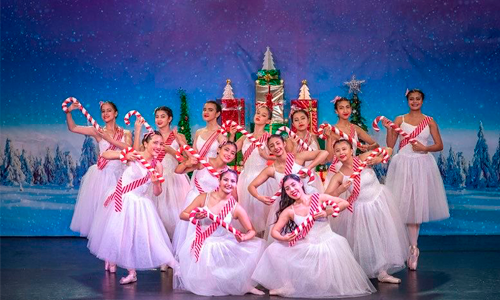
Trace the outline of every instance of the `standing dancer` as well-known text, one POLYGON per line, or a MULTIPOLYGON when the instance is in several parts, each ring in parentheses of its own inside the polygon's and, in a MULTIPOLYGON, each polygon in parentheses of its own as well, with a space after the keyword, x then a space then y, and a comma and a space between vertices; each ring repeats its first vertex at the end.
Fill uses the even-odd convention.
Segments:
POLYGON ((197 196, 189 206, 181 213, 180 218, 185 221, 190 221, 190 215, 196 222, 196 228, 187 238, 188 242, 184 243, 179 252, 180 271, 174 274, 174 288, 185 289, 199 295, 209 296, 242 295, 249 293, 263 296, 263 292, 255 288, 257 284, 250 278, 265 248, 265 242, 255 237, 255 231, 245 211, 232 196, 233 192, 236 187, 238 178, 236 171, 228 169, 221 173, 219 187, 217 191, 210 193, 203 193, 197 196), (216 215, 227 224, 237 219, 245 229, 246 233, 242 234, 233 229, 234 234, 221 226, 211 221, 207 218, 207 212, 216 215), (200 210, 194 216, 192 211, 196 209, 200 210))
POLYGON ((66 112, 66 120, 68 128, 71 132, 94 137, 98 144, 100 155, 98 159, 97 164, 90 167, 82 179, 75 207, 70 229, 77 232, 82 236, 88 235, 96 212, 99 206, 103 204, 105 194, 109 188, 115 186, 123 171, 123 165, 118 161, 108 161, 101 154, 107 150, 123 149, 131 145, 132 141, 130 131, 124 130, 116 125, 116 118, 118 115, 118 110, 116 106, 113 102, 108 101, 100 104, 101 116, 106 125, 99 131, 91 126, 80 126, 75 124, 71 114, 72 111, 79 108, 81 104, 77 102, 72 103, 68 108, 66 112))
MULTIPOLYGON (((270 166, 266 167, 248 186, 248 191, 253 197, 267 205, 271 206, 266 223, 266 230, 270 230, 270 225, 275 222, 275 215, 279 207, 279 201, 275 201, 271 198, 273 194, 265 195, 260 194, 257 189, 268 180, 274 178, 277 182, 281 182, 285 175, 292 174, 297 174, 302 169, 313 170, 319 164, 324 162, 328 156, 328 152, 323 150, 305 151, 299 153, 295 155, 287 152, 285 148, 285 143, 282 136, 274 134, 270 136, 267 141, 267 145, 270 151, 276 158, 275 162, 270 166), (307 161, 312 161, 307 167, 303 167, 307 161)), ((307 193, 319 193, 323 192, 323 187, 321 184, 317 185, 304 184, 307 193)), ((320 182, 319 177, 314 182, 320 182)), ((307 182, 306 178, 302 179, 307 182)), ((260 217, 264 218, 265 216, 260 217)))
MULTIPOLYGON (((163 186, 162 193, 158 196, 153 196, 152 199, 156 207, 169 236, 173 238, 175 227, 179 220, 179 215, 183 208, 185 198, 190 188, 189 177, 185 174, 178 174, 173 171, 178 165, 175 155, 180 146, 186 144, 186 140, 183 134, 178 133, 176 129, 172 130, 170 126, 173 119, 173 114, 171 109, 165 106, 162 106, 155 109, 154 113, 156 126, 163 137, 163 148, 157 158, 161 162, 163 169, 163 176, 165 179, 163 186)), ((139 140, 140 132, 144 123, 144 118, 137 118, 135 123, 134 148, 139 150, 139 140)))
MULTIPOLYGON (((265 150, 259 148, 244 135, 237 140, 238 150, 242 149, 243 155, 244 167, 242 172, 239 177, 238 184, 238 202, 246 211, 256 231, 259 235, 265 231, 267 218, 270 207, 266 205, 249 194, 247 189, 250 184, 261 171, 267 167, 267 162, 270 157, 265 150)), ((257 109, 254 119, 255 125, 253 135, 259 142, 266 144, 270 134, 264 131, 265 125, 270 123, 272 112, 267 106, 262 106, 257 109)), ((276 192, 278 186, 275 180, 269 180, 258 187, 258 193, 264 195, 271 195, 276 192)), ((231 132, 231 138, 234 138, 234 132, 231 132)))
MULTIPOLYGON (((176 173, 181 174, 197 170, 197 172, 193 172, 191 183, 191 189, 185 197, 183 207, 187 208, 197 196, 203 193, 208 193, 214 191, 219 185, 219 176, 214 174, 207 168, 202 165, 194 156, 191 156, 182 163, 179 164, 175 170, 176 173)), ((237 147, 235 143, 229 141, 220 145, 216 158, 210 158, 207 160, 213 169, 219 173, 227 169, 227 164, 234 160, 237 152, 237 147)), ((182 245, 193 229, 185 222, 179 222, 175 229, 173 240, 173 245, 175 253, 178 254, 182 245)))
MULTIPOLYGON (((153 203, 148 197, 149 186, 153 184, 153 192, 157 197, 161 192, 162 186, 156 175, 148 171, 141 162, 133 161, 128 164, 115 189, 106 199, 106 211, 93 223, 89 237, 88 247, 91 252, 99 258, 111 263, 109 267, 111 272, 116 272, 116 265, 128 269, 128 276, 120 279, 120 284, 127 284, 137 281, 136 269, 142 270, 154 268, 166 263, 174 269, 178 265, 173 256, 170 240, 153 203)), ((127 154, 126 159, 131 160, 140 159, 139 154, 146 162, 155 165, 155 157, 162 149, 163 138, 160 132, 156 131, 146 134, 143 140, 144 152, 132 152, 127 154)), ((108 159, 118 159, 121 153, 117 151, 107 151, 102 155, 108 159)), ((161 164, 156 164, 154 168, 158 174, 163 174, 161 164)))
MULTIPOLYGON (((415 89, 408 92, 407 97, 410 112, 406 115, 397 117, 394 123, 416 140, 413 142, 406 138, 400 140, 399 150, 390 163, 386 179, 386 184, 393 193, 398 202, 401 215, 403 220, 407 225, 410 241, 410 255, 408 259, 408 267, 411 271, 417 269, 419 250, 417 246, 420 224, 426 222, 449 218, 449 210, 443 183, 436 161, 430 152, 442 151, 443 145, 437 123, 430 117, 423 114, 421 110, 424 98, 424 92, 415 89), (433 138, 434 144, 428 146, 429 137, 433 138)), ((394 147, 398 138, 398 133, 390 127, 387 120, 382 121, 387 130, 387 143, 388 147, 394 147)))
MULTIPOLYGON (((347 201, 351 204, 353 212, 343 214, 333 223, 334 231, 345 237, 353 249, 354 255, 369 278, 378 278, 379 282, 400 283, 401 280, 390 275, 404 268, 406 256, 408 252, 406 246, 408 242, 407 234, 403 228, 403 224, 391 193, 384 185, 380 184, 374 171, 370 168, 365 168, 358 176, 354 177, 352 184, 349 178, 357 170, 362 161, 366 159, 372 153, 363 153, 359 157, 355 157, 350 143, 345 140, 339 140, 334 144, 335 153, 342 165, 338 173, 334 175, 327 189, 326 193, 337 196, 349 189, 350 195, 347 201)), ((383 153, 368 162, 373 165, 381 162, 383 153)), ((392 149, 387 148, 388 154, 392 153, 392 149)))
MULTIPOLYGON (((302 109, 298 109, 300 110, 296 110, 291 114, 292 124, 296 129, 296 133, 297 137, 303 140, 311 149, 316 150, 320 149, 318 141, 316 135, 312 134, 308 131, 309 117, 306 111, 302 109)), ((293 138, 288 138, 286 141, 286 148, 288 152, 296 154, 308 150, 305 148, 293 138)))
POLYGON ((220 127, 217 122, 217 120, 220 115, 222 111, 222 107, 217 102, 213 101, 208 101, 204 104, 203 111, 203 119, 206 123, 205 127, 201 128, 196 131, 193 143, 193 148, 199 153, 201 157, 206 158, 212 158, 217 156, 217 150, 219 145, 225 141, 225 137, 221 135, 219 131, 220 127))
MULTIPOLYGON (((335 111, 338 117, 338 121, 334 126, 350 136, 354 140, 360 140, 366 143, 363 147, 359 147, 361 151, 368 151, 377 148, 378 145, 374 139, 358 125, 353 124, 349 121, 352 111, 350 100, 349 99, 337 96, 333 100, 335 111)), ((333 131, 328 126, 325 130, 325 135, 327 136, 326 149, 329 153, 328 161, 332 162, 328 171, 324 185, 326 187, 327 187, 331 179, 339 170, 342 164, 336 158, 333 147, 334 142, 342 138, 333 131)), ((355 155, 358 148, 354 142, 352 146, 355 155)))
POLYGON ((288 297, 315 298, 331 298, 350 297, 366 295, 376 291, 361 267, 356 261, 350 248, 345 238, 333 232, 326 220, 327 212, 319 209, 325 201, 334 201, 342 211, 348 206, 348 202, 339 198, 324 194, 317 194, 309 195, 305 193, 303 184, 298 176, 291 174, 285 176, 283 180, 281 200, 277 214, 279 218, 272 230, 271 234, 276 241, 269 245, 258 264, 252 276, 253 280, 270 290, 270 295, 276 295, 288 297), (314 223, 307 233, 298 233, 302 238, 298 239, 294 230, 306 220, 309 216, 313 216, 314 223))

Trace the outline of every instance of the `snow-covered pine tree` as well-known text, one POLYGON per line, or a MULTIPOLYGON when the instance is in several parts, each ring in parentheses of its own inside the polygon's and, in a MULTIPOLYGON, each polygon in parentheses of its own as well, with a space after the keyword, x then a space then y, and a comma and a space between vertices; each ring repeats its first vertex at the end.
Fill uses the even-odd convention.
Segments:
POLYGON ((497 187, 500 186, 500 137, 499 140, 495 154, 493 155, 492 162, 492 166, 493 172, 496 178, 496 185, 497 187))
POLYGON ((49 147, 47 147, 45 156, 43 164, 44 169, 47 179, 47 184, 55 183, 56 167, 53 155, 52 154, 49 147))
POLYGON ((467 183, 469 188, 479 188, 492 187, 496 186, 497 182, 495 180, 490 159, 488 152, 488 147, 484 135, 482 122, 480 122, 479 130, 477 135, 478 139, 474 151, 474 155, 472 160, 472 164, 469 168, 467 183))
POLYGON ((55 159, 54 157, 55 168, 54 179, 53 183, 58 184, 56 185, 64 186, 68 184, 68 180, 67 176, 68 172, 66 168, 65 158, 61 150, 60 149, 59 145, 57 145, 55 151, 55 159))
POLYGON ((34 159, 33 170, 33 183, 39 185, 43 185, 47 184, 47 176, 45 172, 41 158, 36 158, 34 159))
POLYGON ((457 161, 457 157, 453 150, 451 146, 450 145, 448 157, 446 163, 446 179, 445 183, 453 187, 457 187, 459 183, 458 184, 459 178, 459 173, 457 161))
POLYGON ((71 188, 73 188, 74 177, 76 176, 76 167, 74 162, 69 151, 64 152, 64 160, 66 173, 67 181, 66 187, 71 188))
POLYGON ((444 183, 445 182, 446 184, 446 160, 442 151, 440 151, 437 162, 438 168, 442 177, 444 183))
POLYGON ((22 171, 24 173, 25 177, 25 183, 29 185, 33 184, 33 163, 32 156, 28 154, 26 150, 24 148, 21 153, 20 159, 22 171))
POLYGON ((468 165, 462 152, 458 152, 457 155, 458 172, 459 176, 458 179, 459 179, 457 188, 458 187, 461 188, 464 188, 466 183, 467 171, 468 165))
POLYGON ((74 182, 74 187, 79 186, 82 178, 87 171, 89 167, 97 163, 98 155, 98 151, 93 138, 89 136, 85 136, 85 139, 82 146, 82 152, 80 157, 79 164, 76 168, 76 174, 74 182))
POLYGON ((7 139, 6 143, 6 147, 4 153, 5 157, 4 161, 4 165, 2 167, 3 172, 2 175, 2 184, 7 185, 19 185, 20 190, 23 191, 22 184, 25 180, 25 176, 22 170, 20 159, 19 160, 20 155, 18 150, 14 148, 10 139, 7 139))

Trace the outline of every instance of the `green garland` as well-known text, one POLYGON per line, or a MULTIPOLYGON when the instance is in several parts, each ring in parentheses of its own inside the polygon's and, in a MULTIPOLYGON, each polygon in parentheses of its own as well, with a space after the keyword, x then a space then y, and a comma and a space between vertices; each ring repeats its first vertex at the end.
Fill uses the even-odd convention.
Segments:
POLYGON ((184 135, 188 144, 192 145, 191 128, 190 129, 189 118, 189 113, 188 109, 187 96, 185 90, 181 89, 179 89, 178 94, 180 98, 181 102, 181 110, 180 119, 178 123, 178 132, 184 135))

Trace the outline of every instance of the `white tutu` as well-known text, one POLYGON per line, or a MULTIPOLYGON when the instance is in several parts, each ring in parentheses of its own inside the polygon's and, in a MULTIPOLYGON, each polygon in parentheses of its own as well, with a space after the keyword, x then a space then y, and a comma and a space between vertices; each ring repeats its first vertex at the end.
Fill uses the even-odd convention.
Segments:
MULTIPOLYGON (((193 176, 191 182, 191 190, 187 194, 185 198, 183 208, 182 206, 181 212, 189 206, 200 193, 196 187, 194 183, 195 178, 197 178, 200 185, 204 192, 211 192, 215 190, 219 185, 219 181, 217 177, 212 176, 206 168, 197 171, 193 176)), ((191 235, 195 230, 194 226, 189 226, 189 222, 179 221, 175 229, 173 238, 172 240, 174 252, 177 255, 179 251, 186 239, 186 237, 191 235)))
POLYGON ((305 298, 333 298, 361 296, 374 293, 375 289, 360 266, 356 261, 346 239, 332 232, 328 222, 318 220, 304 239, 297 242, 293 247, 289 247, 288 243, 274 242, 267 248, 259 262, 252 276, 253 280, 270 290, 278 290, 281 296, 305 298))
POLYGON ((92 165, 88 170, 82 179, 79 190, 70 227, 71 231, 79 232, 81 236, 88 236, 94 218, 99 207, 103 205, 105 196, 110 188, 116 186, 116 184, 123 171, 123 166, 120 161, 109 161, 105 168, 103 170, 99 170, 96 165, 92 165))
MULTIPOLYGON (((177 160, 170 154, 166 154, 162 162, 163 170, 163 174, 165 181, 162 185, 162 193, 158 196, 152 196, 152 199, 157 209, 159 215, 166 229, 169 236, 173 237, 176 224, 180 221, 179 216, 184 208, 184 203, 186 196, 190 189, 189 177, 185 174, 178 174, 174 172, 175 169, 178 164, 177 160)), ((171 146, 177 149, 177 143, 175 140, 171 146)))
MULTIPOLYGON (((151 200, 145 197, 149 186, 151 181, 123 195, 123 204, 121 212, 116 212, 112 201, 106 208, 101 209, 92 226, 88 244, 89 251, 101 259, 113 263, 123 268, 132 269, 148 269, 167 264, 174 268, 177 264, 172 253, 172 247, 167 233, 151 200)), ((125 171, 122 177, 123 186, 147 175, 146 169, 137 162, 133 162, 125 171)))
MULTIPOLYGON (((354 212, 345 211, 332 222, 333 230, 347 239, 353 251, 355 257, 368 276, 375 279, 381 271, 387 271, 390 275, 404 268, 408 252, 407 246, 409 243, 405 226, 400 216, 391 194, 387 188, 379 183, 375 173, 372 169, 367 168, 361 172, 361 189, 358 197, 353 206, 354 212)), ((344 181, 349 177, 344 176, 344 181)))
MULTIPOLYGON (((198 263, 191 249, 191 245, 195 237, 195 232, 191 234, 181 248, 178 254, 180 267, 180 272, 176 272, 174 279, 174 288, 184 289, 192 292, 198 295, 209 296, 238 295, 243 295, 247 293, 257 285, 251 278, 251 276, 265 248, 265 244, 264 240, 258 238, 254 238, 248 241, 238 243, 235 237, 225 229, 219 226, 217 230, 205 240, 201 249, 198 263)), ((211 222, 207 219, 203 219, 202 227, 204 231, 211 222)), ((231 222, 231 212, 223 219, 227 222, 231 222)), ((190 224, 191 228, 196 226, 190 224)))
MULTIPOLYGON (((403 221, 408 224, 419 224, 426 222, 449 218, 449 209, 442 178, 434 158, 430 153, 425 154, 413 151, 411 144, 406 144, 391 160, 386 179, 386 184, 393 194, 398 204, 403 221)), ((428 125, 417 137, 417 140, 426 146, 430 137, 430 130, 428 125)), ((410 133, 417 127, 404 122, 404 115, 401 127, 404 131, 410 133)))

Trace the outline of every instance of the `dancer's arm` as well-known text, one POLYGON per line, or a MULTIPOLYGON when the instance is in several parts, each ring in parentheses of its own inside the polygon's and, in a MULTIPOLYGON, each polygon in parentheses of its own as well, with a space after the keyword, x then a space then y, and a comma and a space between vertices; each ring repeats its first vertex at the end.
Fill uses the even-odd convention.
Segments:
MULTIPOLYGON (((109 160, 119 160, 121 151, 117 150, 108 150, 104 152, 103 152, 101 156, 106 159, 109 160)), ((125 155, 125 159, 127 159, 127 161, 134 161, 140 158, 139 157, 133 150, 132 152, 130 152, 125 155)))
MULTIPOLYGON (((383 153, 379 153, 378 155, 369 161, 368 162, 367 164, 370 165, 375 165, 381 163, 384 157, 383 153)), ((370 154, 370 152, 367 152, 360 154, 359 157, 362 161, 366 160, 366 159, 370 154)), ((384 147, 383 150, 384 148, 387 152, 389 156, 392 156, 393 150, 392 148, 388 147, 384 147)))
POLYGON ((419 142, 418 141, 414 144, 412 144, 412 147, 414 151, 430 152, 438 152, 443 150, 443 144, 441 136, 439 130, 438 126, 434 119, 432 119, 429 124, 430 130, 431 135, 434 141, 434 144, 429 146, 425 146, 419 142))
POLYGON ((80 126, 75 123, 72 117, 71 112, 76 109, 79 109, 80 105, 79 102, 75 102, 77 103, 72 103, 68 108, 67 112, 66 113, 66 121, 68 129, 71 132, 94 137, 95 139, 99 141, 100 139, 96 129, 94 127, 90 126, 80 126))
POLYGON ((294 239, 296 235, 293 232, 285 234, 286 235, 282 236, 281 233, 283 229, 290 220, 293 220, 293 212, 290 206, 283 211, 281 213, 276 223, 273 227, 271 231, 271 236, 275 239, 284 242, 288 242, 294 239))
MULTIPOLYGON (((398 133, 387 124, 390 122, 385 119, 381 121, 383 125, 387 130, 386 143, 387 147, 394 148, 395 145, 398 138, 398 133)), ((399 127, 401 126, 403 120, 401 116, 399 116, 395 119, 394 123, 399 127)))
POLYGON ((241 236, 235 236, 239 243, 240 242, 246 241, 252 239, 255 235, 256 233, 244 208, 240 205, 236 204, 235 208, 234 209, 234 215, 235 219, 238 219, 241 225, 245 228, 247 232, 240 237, 241 236))
POLYGON ((364 141, 366 144, 358 148, 362 151, 368 151, 374 149, 375 149, 380 146, 379 145, 369 134, 360 127, 358 125, 354 125, 357 133, 360 140, 364 141))
POLYGON ((136 118, 136 120, 134 124, 134 131, 133 148, 137 150, 138 151, 142 151, 141 138, 141 130, 143 125, 145 121, 143 118, 136 118))
POLYGON ((267 167, 252 181, 248 187, 248 191, 253 197, 267 205, 271 205, 274 201, 268 196, 260 195, 256 189, 270 178, 274 177, 274 168, 270 166, 268 167, 267 167))
POLYGON ((181 164, 177 165, 174 172, 178 174, 182 174, 192 172, 190 171, 198 170, 201 168, 201 164, 199 164, 198 159, 192 156, 185 158, 185 159, 181 164))
POLYGON ((295 159, 298 164, 302 165, 307 161, 312 161, 307 168, 307 169, 312 170, 318 165, 325 162, 329 154, 327 151, 323 150, 316 150, 314 151, 304 151, 297 154, 296 153, 295 159))
MULTIPOLYGON (((161 194, 162 190, 162 183, 158 180, 157 176, 153 173, 151 176, 151 180, 153 184, 153 193, 155 196, 159 196, 161 194)), ((161 164, 157 164, 155 168, 158 173, 159 174, 163 174, 163 168, 161 164)))
POLYGON ((339 173, 335 174, 333 178, 331 180, 325 192, 325 193, 335 197, 337 197, 341 194, 347 190, 351 183, 351 181, 347 181, 343 184, 343 175, 339 172, 339 173))
POLYGON ((132 145, 132 135, 130 131, 128 130, 124 130, 124 138, 125 142, 118 141, 113 139, 113 137, 106 132, 104 132, 101 127, 101 129, 97 131, 100 137, 108 142, 113 145, 119 148, 119 149, 123 149, 128 147, 132 145))
MULTIPOLYGON (((204 202, 207 196, 207 194, 205 193, 201 193, 203 194, 198 195, 191 203, 180 215, 180 219, 185 221, 189 221, 189 216, 192 211, 196 208, 204 206, 204 202)), ((202 219, 206 217, 207 216, 206 212, 198 212, 195 216, 196 219, 202 219)))

